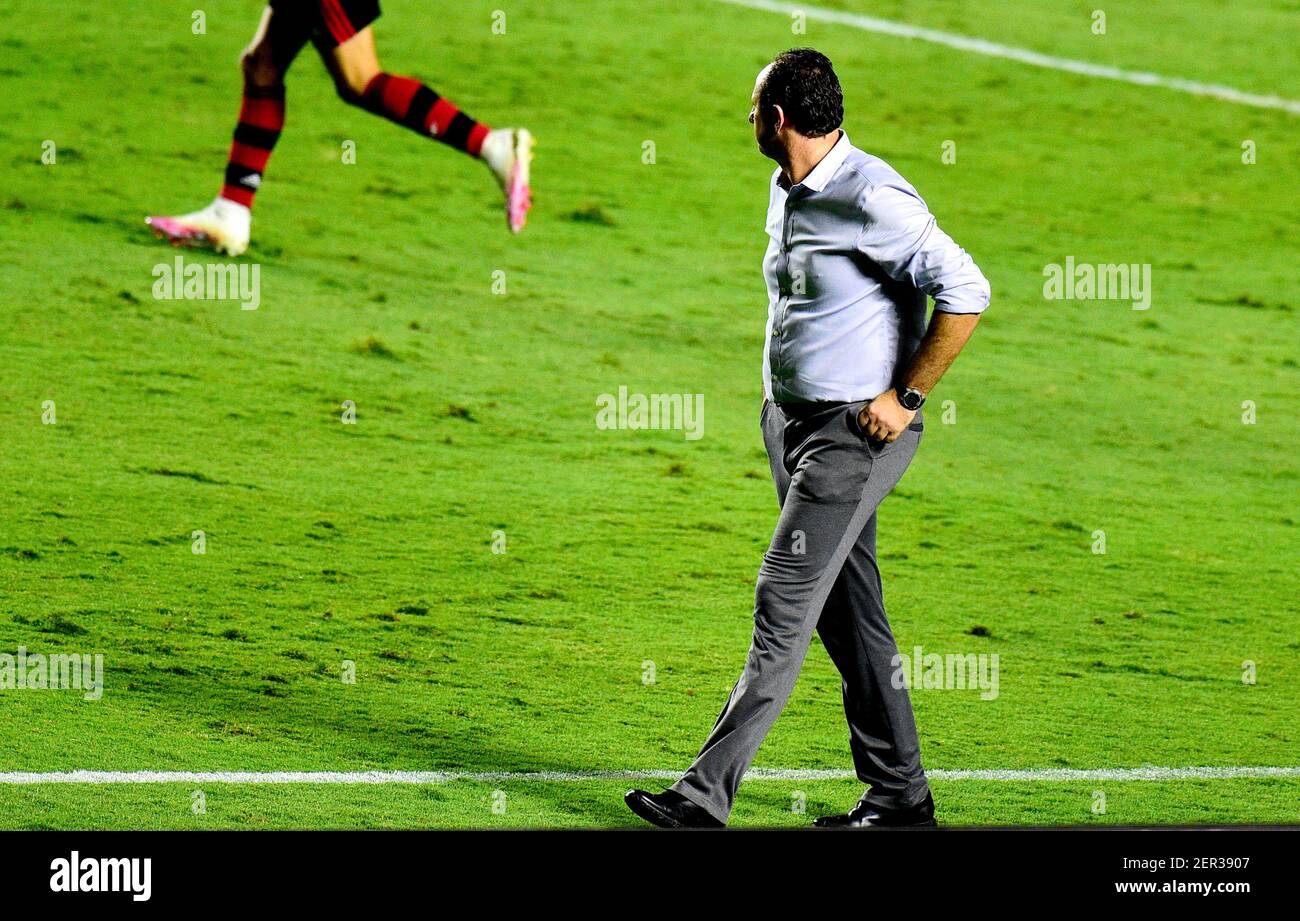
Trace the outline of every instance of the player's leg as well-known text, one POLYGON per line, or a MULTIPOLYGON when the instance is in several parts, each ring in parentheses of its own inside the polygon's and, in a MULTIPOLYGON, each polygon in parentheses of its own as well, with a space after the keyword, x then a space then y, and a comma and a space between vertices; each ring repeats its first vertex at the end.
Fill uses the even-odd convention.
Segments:
MULTIPOLYGON (((385 72, 378 61, 373 31, 369 25, 378 6, 366 0, 326 0, 337 4, 347 27, 318 33, 317 43, 341 99, 482 160, 489 167, 507 197, 507 216, 511 229, 517 232, 523 227, 531 204, 530 173, 533 141, 527 129, 492 129, 470 117, 452 102, 418 80, 385 72), (360 21, 367 24, 351 32, 360 21), (350 12, 358 20, 348 20, 350 12)), ((327 16, 326 23, 342 21, 327 16)))
POLYGON ((310 23, 291 14, 282 15, 268 8, 257 35, 240 60, 244 79, 244 96, 239 119, 234 135, 222 198, 251 208, 267 162, 283 128, 285 113, 285 77, 291 63, 308 40, 310 23))
POLYGON ((146 222, 160 235, 176 243, 204 244, 233 256, 242 253, 248 245, 251 222, 251 207, 268 160, 283 127, 285 108, 285 73, 310 36, 311 22, 289 4, 278 10, 274 4, 266 8, 254 38, 239 59, 243 78, 243 98, 221 192, 211 204, 200 211, 177 217, 149 217, 146 222))

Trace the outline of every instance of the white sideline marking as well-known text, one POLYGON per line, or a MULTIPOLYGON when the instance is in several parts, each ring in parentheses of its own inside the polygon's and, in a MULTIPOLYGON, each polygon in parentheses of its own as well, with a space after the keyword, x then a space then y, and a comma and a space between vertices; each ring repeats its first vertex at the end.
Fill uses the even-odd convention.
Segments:
MULTIPOLYGON (((19 785, 56 784, 147 784, 180 783, 381 785, 385 784, 441 784, 456 781, 498 782, 576 782, 602 780, 676 780, 681 772, 661 770, 619 771, 456 772, 452 771, 278 772, 106 771, 35 772, 0 772, 0 784, 19 785)), ((974 780, 1028 782, 1095 781, 1164 781, 1188 779, 1278 778, 1300 777, 1300 767, 1276 767, 1256 766, 1171 768, 1150 766, 1124 769, 949 770, 939 769, 926 772, 934 780, 974 780)), ((753 769, 746 774, 746 779, 802 781, 854 779, 852 771, 805 769, 753 769)))
POLYGON ((1128 70, 1053 56, 984 40, 853 13, 767 0, 720 0, 733 5, 784 14, 802 13, 809 19, 842 24, 868 31, 931 42, 964 51, 1008 59, 1035 66, 1146 86, 1156 86, 1254 107, 1279 109, 1300 115, 1300 102, 1275 96, 1251 94, 1225 86, 1163 76, 1148 72, 1128 70))

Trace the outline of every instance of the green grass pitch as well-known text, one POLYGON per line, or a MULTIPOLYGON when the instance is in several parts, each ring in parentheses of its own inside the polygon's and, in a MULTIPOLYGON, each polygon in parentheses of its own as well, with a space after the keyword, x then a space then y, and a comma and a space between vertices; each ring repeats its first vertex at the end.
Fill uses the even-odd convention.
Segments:
MULTIPOLYGON (((765 297, 759 270, 768 175, 745 121, 754 74, 779 49, 803 43, 826 51, 846 84, 849 136, 905 174, 992 280, 994 306, 935 396, 919 457, 881 513, 882 566, 892 621, 903 650, 1000 656, 998 698, 967 690, 913 691, 926 766, 948 770, 1300 765, 1300 613, 1297 609, 1297 115, 1086 77, 813 21, 797 36, 786 16, 723 4, 534 0, 508 7, 505 35, 490 29, 497 2, 388 2, 376 34, 386 68, 420 77, 486 122, 528 125, 539 138, 533 219, 522 237, 508 235, 491 180, 479 164, 340 103, 310 48, 290 71, 287 128, 266 175, 246 263, 260 266, 261 305, 153 298, 153 267, 177 255, 148 236, 142 217, 198 208, 217 191, 238 103, 237 57, 257 22, 257 0, 210 0, 204 35, 192 34, 189 8, 111 0, 93 6, 16 0, 1 40, 0 333, 0 651, 103 653, 106 690, 97 702, 70 691, 0 690, 0 771, 611 771, 685 769, 740 669, 750 630, 753 580, 777 511, 757 428, 765 297), (1043 266, 1066 259, 1152 265, 1153 306, 1043 299, 1043 266), (596 398, 618 391, 704 394, 705 434, 597 429, 596 398)), ((0 828, 185 828, 635 826, 617 781, 505 781, 406 786, 201 785, 206 810, 194 812, 196 785, 0 785, 0 828)), ((977 0, 820 3, 1097 63, 1300 99, 1295 2, 1109 2, 1107 35, 1090 32, 1092 4, 977 0)), ((1300 778, 1142 781, 934 781, 942 821, 953 824, 1300 822, 1300 778)), ((758 768, 849 769, 835 670, 815 641, 794 697, 757 757, 758 768)), ((856 782, 753 779, 742 785, 734 825, 797 826, 858 796, 856 782)))

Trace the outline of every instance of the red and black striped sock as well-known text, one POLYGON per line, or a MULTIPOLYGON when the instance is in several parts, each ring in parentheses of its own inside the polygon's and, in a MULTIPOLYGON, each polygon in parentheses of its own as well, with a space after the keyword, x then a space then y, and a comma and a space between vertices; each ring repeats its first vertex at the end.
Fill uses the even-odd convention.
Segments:
POLYGON ((484 140, 490 129, 487 125, 475 121, 448 100, 440 96, 418 80, 381 72, 371 80, 364 91, 361 103, 367 110, 421 133, 435 138, 477 158, 484 140))
POLYGON ((246 84, 238 123, 235 131, 221 197, 251 208, 255 194, 260 186, 263 172, 283 127, 285 115, 285 87, 257 88, 246 84))

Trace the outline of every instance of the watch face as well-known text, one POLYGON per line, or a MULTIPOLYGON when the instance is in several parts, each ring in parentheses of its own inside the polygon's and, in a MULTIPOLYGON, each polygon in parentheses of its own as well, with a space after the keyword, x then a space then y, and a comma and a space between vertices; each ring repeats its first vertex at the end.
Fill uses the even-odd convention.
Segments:
POLYGON ((918 391, 911 389, 904 390, 900 401, 903 406, 910 411, 915 411, 919 409, 924 399, 918 391))

